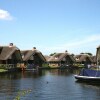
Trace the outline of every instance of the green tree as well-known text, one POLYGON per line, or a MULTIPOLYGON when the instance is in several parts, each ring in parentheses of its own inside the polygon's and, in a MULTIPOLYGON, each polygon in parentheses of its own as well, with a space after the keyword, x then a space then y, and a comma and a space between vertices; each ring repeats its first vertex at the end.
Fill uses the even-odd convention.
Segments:
POLYGON ((51 53, 50 56, 52 56, 57 53, 55 52, 53 53, 51 53))
POLYGON ((89 53, 84 53, 90 55, 91 56, 94 54, 87 52, 89 53))
POLYGON ((83 52, 79 54, 87 54, 91 56, 93 55, 93 54, 89 52, 83 53, 83 52))

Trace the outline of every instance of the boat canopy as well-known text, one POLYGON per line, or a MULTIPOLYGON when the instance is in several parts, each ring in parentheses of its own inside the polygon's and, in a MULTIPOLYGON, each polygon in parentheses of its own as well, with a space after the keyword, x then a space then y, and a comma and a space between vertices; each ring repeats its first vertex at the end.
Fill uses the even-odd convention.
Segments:
POLYGON ((82 71, 81 69, 80 75, 83 76, 87 76, 96 77, 100 77, 100 70, 96 70, 88 69, 83 69, 82 71))

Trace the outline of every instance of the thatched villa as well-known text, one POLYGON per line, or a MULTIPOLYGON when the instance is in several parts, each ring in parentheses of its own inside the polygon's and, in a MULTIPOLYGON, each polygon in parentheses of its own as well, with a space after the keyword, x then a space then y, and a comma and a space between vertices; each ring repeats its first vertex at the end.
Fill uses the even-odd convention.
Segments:
POLYGON ((34 46, 32 50, 25 50, 21 51, 21 53, 25 67, 26 66, 27 68, 28 64, 35 66, 33 67, 38 67, 36 66, 41 67, 42 67, 42 65, 45 61, 46 63, 46 60, 42 53, 39 51, 38 51, 34 46))
POLYGON ((47 62, 48 62, 50 67, 56 68, 57 67, 66 66, 73 65, 73 64, 75 61, 74 57, 67 52, 63 52, 65 53, 57 53, 52 56, 48 57, 47 62))
POLYGON ((9 46, 0 46, 0 65, 8 68, 17 67, 17 64, 22 62, 22 58, 20 50, 15 46, 14 47, 13 43, 10 43, 9 46))
POLYGON ((91 57, 93 64, 97 64, 97 60, 96 56, 91 56, 91 57))
POLYGON ((80 54, 75 56, 76 63, 81 64, 86 64, 86 65, 94 63, 93 62, 93 61, 90 55, 86 54, 80 54))

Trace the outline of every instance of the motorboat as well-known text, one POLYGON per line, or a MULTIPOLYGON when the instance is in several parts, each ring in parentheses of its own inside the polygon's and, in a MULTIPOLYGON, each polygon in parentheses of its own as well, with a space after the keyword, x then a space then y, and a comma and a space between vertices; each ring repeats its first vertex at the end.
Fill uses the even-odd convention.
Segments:
POLYGON ((80 81, 100 81, 100 70, 88 69, 82 69, 80 73, 78 74, 80 75, 74 75, 75 79, 79 80, 80 81))

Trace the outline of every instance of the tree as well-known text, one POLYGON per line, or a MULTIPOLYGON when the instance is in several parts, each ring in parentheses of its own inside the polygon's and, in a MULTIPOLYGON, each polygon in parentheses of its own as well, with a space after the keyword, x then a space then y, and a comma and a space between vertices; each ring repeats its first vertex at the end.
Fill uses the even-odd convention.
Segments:
POLYGON ((83 52, 79 54, 88 54, 90 56, 94 55, 93 54, 88 52, 84 53, 83 52))
POLYGON ((53 53, 51 53, 50 56, 52 56, 57 53, 55 52, 53 53))
POLYGON ((94 54, 91 53, 84 53, 87 54, 91 56, 94 54))
POLYGON ((86 54, 82 52, 82 53, 79 54, 86 54))
POLYGON ((70 55, 74 57, 75 56, 73 53, 70 55))

